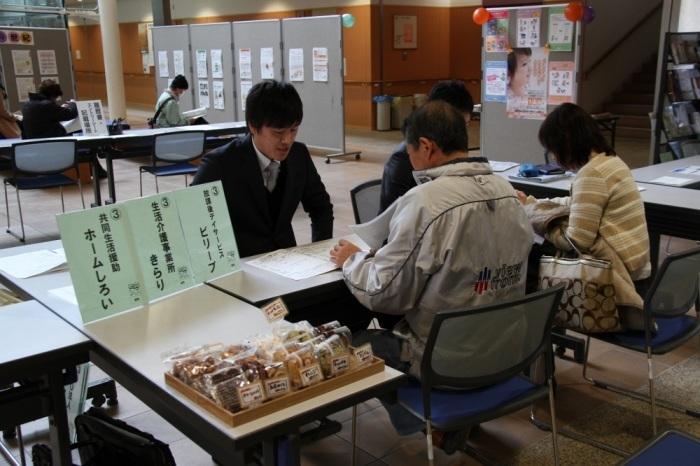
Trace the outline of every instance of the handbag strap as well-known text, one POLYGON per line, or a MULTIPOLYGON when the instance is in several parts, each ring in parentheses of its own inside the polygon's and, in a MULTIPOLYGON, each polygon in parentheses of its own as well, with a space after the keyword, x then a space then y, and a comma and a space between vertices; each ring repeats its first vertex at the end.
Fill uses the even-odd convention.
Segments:
POLYGON ((156 111, 152 119, 153 122, 155 123, 158 117, 162 111, 164 106, 171 100, 174 100, 174 97, 170 96, 165 100, 163 101, 156 111))
POLYGON ((563 233, 563 236, 571 246, 576 253, 577 253, 579 257, 582 257, 583 255, 579 249, 575 246, 573 242, 566 234, 567 233, 563 233))

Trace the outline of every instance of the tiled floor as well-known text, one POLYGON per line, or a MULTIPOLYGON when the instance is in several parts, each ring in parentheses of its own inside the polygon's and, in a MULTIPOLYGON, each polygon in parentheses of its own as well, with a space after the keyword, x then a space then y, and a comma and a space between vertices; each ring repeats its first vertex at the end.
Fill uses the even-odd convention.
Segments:
MULTIPOLYGON (((326 164, 322 157, 314 157, 314 161, 331 196, 334 207, 336 236, 349 234, 348 224, 354 223, 349 197, 349 190, 357 184, 381 176, 383 163, 401 137, 397 131, 382 133, 350 129, 347 138, 347 150, 362 150, 362 160, 326 164)), ((425 464, 425 440, 421 434, 401 438, 395 433, 384 410, 375 399, 360 405, 358 440, 358 465, 377 464, 402 465, 425 464)), ((119 388, 119 404, 113 411, 115 415, 169 443, 178 464, 192 466, 213 464, 209 455, 150 410, 131 394, 119 388)), ((500 461, 506 460, 523 448, 546 437, 547 433, 541 431, 528 422, 528 411, 522 411, 502 419, 483 424, 480 433, 471 443, 487 455, 500 461)), ((573 421, 613 395, 591 387, 581 379, 580 366, 568 360, 557 360, 557 373, 559 389, 557 401, 559 418, 564 424, 573 421)), ((56 239, 58 235, 54 214, 61 209, 56 191, 22 192, 28 242, 56 239)), ((612 373, 628 387, 638 387, 644 383, 645 361, 643 357, 596 342, 591 349, 592 373, 612 373)), ((337 434, 304 447, 302 461, 303 465, 346 465, 351 463, 351 449, 350 436, 351 416, 349 408, 332 416, 343 424, 343 430, 337 434)), ((123 200, 138 196, 138 168, 145 160, 132 159, 115 161, 118 199, 123 200)), ((617 150, 631 166, 645 165, 648 153, 648 143, 618 137, 617 150)), ((697 352, 699 348, 697 340, 693 340, 678 351, 660 358, 656 367, 658 373, 697 352)), ((35 441, 46 441, 46 419, 23 426, 28 450, 35 441)), ((473 465, 479 463, 461 452, 450 456, 436 450, 437 465, 473 465)), ((299 243, 310 241, 310 226, 305 214, 300 208, 293 222, 299 243)), ((162 180, 161 191, 183 187, 184 179, 178 177, 162 180)), ((66 192, 67 209, 77 209, 80 205, 76 188, 66 192)), ((11 247, 19 244, 12 236, 0 234, 0 247, 11 247)), ((670 243, 671 250, 681 250, 693 244, 687 241, 675 240, 670 243)), ((470 127, 471 146, 478 143, 478 123, 470 127)), ((13 224, 17 223, 16 202, 10 195, 10 210, 13 224)), ((146 176, 144 182, 146 194, 154 193, 153 180, 146 176)), ((146 112, 132 112, 129 120, 143 122, 146 112)), ((87 202, 92 198, 88 185, 85 192, 87 202)), ((99 369, 93 369, 91 376, 101 376, 99 369)), ((6 220, 4 212, 0 212, 0 224, 6 220)), ((103 194, 107 188, 103 181, 103 194)))

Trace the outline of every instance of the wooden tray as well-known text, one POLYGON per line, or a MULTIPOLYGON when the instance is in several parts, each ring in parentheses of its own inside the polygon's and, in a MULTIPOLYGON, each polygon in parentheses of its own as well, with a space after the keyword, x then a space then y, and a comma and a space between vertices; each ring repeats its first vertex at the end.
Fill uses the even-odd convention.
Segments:
POLYGON ((165 383, 175 389, 205 409, 233 427, 239 426, 293 405, 299 403, 375 374, 381 373, 384 369, 384 361, 373 356, 373 361, 368 365, 356 369, 319 383, 271 400, 252 408, 233 413, 223 408, 207 397, 170 374, 165 372, 165 383))

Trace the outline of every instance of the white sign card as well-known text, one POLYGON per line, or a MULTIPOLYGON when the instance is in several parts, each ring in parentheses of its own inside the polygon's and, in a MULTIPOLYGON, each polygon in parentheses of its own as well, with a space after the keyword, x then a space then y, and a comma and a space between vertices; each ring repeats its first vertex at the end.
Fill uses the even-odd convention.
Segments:
POLYGON ((303 48, 290 48, 289 51, 289 81, 296 82, 304 82, 304 52, 303 48))
POLYGON ((34 74, 33 65, 30 50, 11 50, 12 58, 16 77, 17 76, 30 76, 34 74))
POLYGON ((315 47, 312 49, 313 71, 313 80, 317 82, 328 82, 328 65, 329 61, 328 54, 328 49, 324 47, 315 47))
POLYGON ((220 80, 214 80, 212 83, 213 101, 213 105, 214 109, 221 110, 225 110, 224 89, 224 82, 220 80))
POLYGON ((54 75, 58 74, 57 64, 55 52, 54 50, 37 50, 37 56, 39 65, 40 75, 54 75))
POLYGON ((260 49, 260 65, 261 79, 274 79, 274 56, 272 47, 265 47, 260 49))
POLYGON ((196 56, 197 78, 208 78, 207 57, 207 49, 196 49, 196 56))
POLYGON ((173 66, 175 75, 185 75, 184 60, 184 54, 183 50, 173 50, 173 66))
POLYGON ((29 100, 28 93, 34 93, 36 89, 33 77, 16 77, 16 85, 18 94, 18 98, 19 102, 24 102, 29 100))
POLYGON ((206 108, 210 108, 210 97, 209 84, 208 80, 198 80, 198 107, 206 108))
POLYGON ((97 100, 90 101, 77 101, 76 104, 83 134, 88 136, 97 135, 103 135, 105 136, 109 134, 105 121, 101 101, 97 100))
POLYGON ((252 80, 252 54, 250 48, 239 48, 239 78, 242 80, 252 80))
POLYGON ((212 78, 224 78, 223 69, 223 57, 221 49, 214 49, 210 50, 211 60, 212 78))
POLYGON ((168 52, 165 50, 159 50, 158 53, 158 59, 159 77, 165 78, 169 78, 170 74, 169 71, 168 52))

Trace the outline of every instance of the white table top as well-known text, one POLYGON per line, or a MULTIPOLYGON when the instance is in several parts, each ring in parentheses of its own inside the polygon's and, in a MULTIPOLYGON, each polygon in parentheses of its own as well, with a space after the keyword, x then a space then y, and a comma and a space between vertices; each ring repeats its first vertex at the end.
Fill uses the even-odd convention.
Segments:
POLYGON ((635 181, 645 183, 649 183, 653 180, 663 176, 669 176, 675 178, 680 178, 687 179, 687 183, 682 186, 687 186, 700 184, 700 176, 696 175, 689 175, 672 172, 673 170, 687 167, 693 165, 700 165, 700 155, 671 161, 634 169, 632 171, 635 181))

